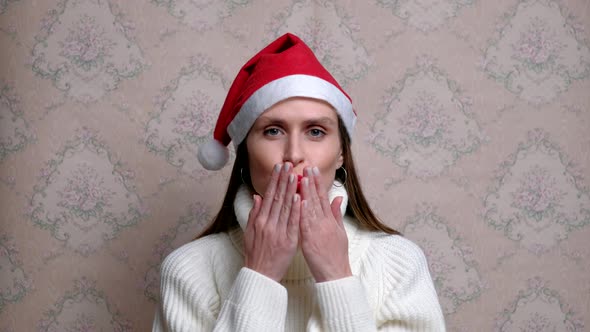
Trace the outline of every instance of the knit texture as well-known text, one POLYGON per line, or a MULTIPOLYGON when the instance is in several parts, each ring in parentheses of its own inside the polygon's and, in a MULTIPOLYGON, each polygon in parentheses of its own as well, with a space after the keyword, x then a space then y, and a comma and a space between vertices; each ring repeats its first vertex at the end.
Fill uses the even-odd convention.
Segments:
MULTIPOLYGON (((153 324, 153 332, 208 331, 357 331, 361 332, 378 331, 445 331, 444 319, 423 252, 417 245, 400 236, 360 229, 355 220, 348 216, 343 217, 349 243, 349 256, 353 276, 337 280, 316 283, 308 268, 301 251, 297 252, 283 280, 279 283, 263 275, 244 267, 243 244, 243 230, 247 223, 247 217, 253 203, 251 194, 244 186, 238 192, 234 205, 237 217, 241 227, 226 233, 210 235, 187 244, 174 251, 164 260, 161 270, 161 299, 153 324)), ((347 196, 343 187, 334 187, 330 192, 330 200, 338 196, 343 196, 342 210, 347 206, 347 196)))

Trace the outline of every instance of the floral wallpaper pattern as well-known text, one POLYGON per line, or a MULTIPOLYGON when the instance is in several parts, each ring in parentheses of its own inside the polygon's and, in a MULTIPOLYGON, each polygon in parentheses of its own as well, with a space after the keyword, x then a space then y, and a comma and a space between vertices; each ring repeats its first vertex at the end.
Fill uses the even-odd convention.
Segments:
POLYGON ((3 233, 0 237, 0 258, 3 275, 0 281, 0 313, 5 306, 11 303, 17 303, 30 291, 32 286, 28 276, 22 268, 23 263, 20 259, 19 252, 14 243, 14 239, 10 238, 3 233))
POLYGON ((51 232, 52 236, 86 257, 101 246, 103 241, 113 239, 120 230, 135 224, 142 218, 141 199, 133 192, 132 171, 124 170, 121 162, 113 160, 107 149, 92 132, 85 130, 72 141, 66 143, 66 147, 40 171, 39 184, 33 188, 34 192, 30 204, 29 216, 36 225, 51 232))
POLYGON ((505 25, 500 28, 498 32, 499 38, 491 43, 486 52, 486 63, 485 70, 493 77, 504 84, 505 88, 527 101, 534 104, 547 103, 566 90, 573 80, 587 78, 590 73, 590 50, 587 44, 580 41, 587 38, 580 30, 584 28, 578 24, 578 20, 557 2, 551 1, 536 0, 534 1, 522 1, 512 10, 508 11, 503 18, 505 25))
POLYGON ((486 138, 470 112, 470 98, 462 95, 460 88, 449 77, 426 58, 422 58, 417 67, 409 70, 397 87, 387 90, 383 98, 387 106, 384 114, 377 114, 368 142, 382 154, 390 157, 394 163, 406 169, 408 173, 420 178, 437 176, 454 163, 461 155, 473 152, 486 138))
POLYGON ((139 74, 145 66, 141 50, 128 35, 133 27, 126 24, 116 5, 107 1, 93 0, 82 1, 78 0, 66 0, 58 2, 42 21, 42 27, 33 49, 33 69, 36 74, 52 81, 54 86, 75 100, 86 103, 95 101, 103 96, 108 91, 116 89, 122 78, 131 78, 139 74))
POLYGON ((0 80, 0 162, 10 154, 23 149, 27 144, 33 140, 35 136, 30 131, 29 126, 26 120, 23 116, 23 111, 20 106, 20 99, 14 92, 14 88, 9 85, 2 84, 0 80))
POLYGON ((590 147, 590 11, 586 0, 387 0, 365 1, 318 0, 233 0, 215 1, 155 0, 136 2, 105 0, 56 0, 40 1, 0 0, 0 299, 0 331, 149 331, 157 302, 160 262, 174 249, 191 240, 205 227, 219 208, 230 166, 216 173, 203 170, 196 158, 197 147, 211 135, 216 117, 237 69, 258 49, 289 30, 305 40, 352 97, 359 117, 353 148, 365 191, 380 218, 423 248, 450 331, 586 331, 590 325, 590 147))
POLYGON ((490 226, 504 231, 505 236, 520 243, 528 250, 538 255, 548 250, 567 237, 569 233, 590 223, 590 198, 588 188, 582 188, 583 179, 580 173, 568 161, 559 148, 548 139, 548 135, 541 130, 534 130, 528 133, 528 142, 519 145, 518 151, 502 164, 496 182, 496 189, 491 190, 485 201, 486 211, 485 220, 490 226))

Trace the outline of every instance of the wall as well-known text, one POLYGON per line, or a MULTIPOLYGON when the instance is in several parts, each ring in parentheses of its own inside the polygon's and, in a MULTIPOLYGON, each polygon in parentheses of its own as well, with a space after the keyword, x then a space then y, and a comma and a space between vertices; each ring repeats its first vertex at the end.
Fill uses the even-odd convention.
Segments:
POLYGON ((230 167, 218 173, 204 171, 195 159, 196 147, 209 136, 229 85, 242 64, 261 47, 288 30, 301 36, 352 96, 359 116, 354 142, 355 155, 369 199, 383 220, 420 245, 426 253, 450 331, 582 331, 590 327, 590 198, 589 194, 590 156, 590 10, 588 1, 461 0, 281 1, 242 0, 208 1, 0 0, 0 331, 144 331, 150 328, 157 297, 159 263, 168 252, 192 239, 218 209, 230 167))

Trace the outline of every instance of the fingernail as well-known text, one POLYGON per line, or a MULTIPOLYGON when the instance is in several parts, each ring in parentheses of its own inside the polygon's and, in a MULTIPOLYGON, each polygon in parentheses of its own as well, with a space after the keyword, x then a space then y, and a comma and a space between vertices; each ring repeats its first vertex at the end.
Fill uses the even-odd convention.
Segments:
POLYGON ((299 199, 299 195, 297 194, 296 193, 293 197, 293 202, 297 202, 299 199))
POLYGON ((317 167, 313 167, 313 173, 317 176, 319 176, 320 172, 319 173, 319 168, 317 167))
POLYGON ((274 172, 277 172, 277 174, 280 170, 282 166, 281 164, 276 164, 274 168, 274 172))
POLYGON ((308 176, 312 176, 312 169, 313 168, 309 167, 305 169, 307 177, 308 176))
POLYGON ((284 171, 288 172, 290 169, 290 163, 285 163, 283 169, 284 167, 284 171))
POLYGON ((305 208, 307 208, 308 203, 307 200, 303 200, 302 202, 302 206, 305 208))
POLYGON ((295 178, 295 175, 294 174, 290 174, 288 179, 289 181, 289 183, 293 183, 295 178))

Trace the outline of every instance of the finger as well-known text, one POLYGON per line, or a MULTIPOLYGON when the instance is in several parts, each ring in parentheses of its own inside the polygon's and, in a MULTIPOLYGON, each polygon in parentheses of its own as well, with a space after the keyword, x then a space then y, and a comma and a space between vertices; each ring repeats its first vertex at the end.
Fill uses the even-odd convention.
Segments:
POLYGON ((337 223, 341 226, 343 226, 343 220, 341 210, 341 205, 343 200, 343 196, 337 196, 330 205, 331 211, 337 223))
POLYGON ((289 174, 292 168, 290 163, 285 163, 280 171, 280 175, 277 188, 272 199, 272 205, 268 219, 276 223, 279 219, 280 214, 284 204, 285 204, 285 198, 287 186, 288 184, 289 174))
MULTIPOLYGON (((317 188, 318 188, 319 184, 317 183, 319 179, 315 174, 312 168, 309 168, 307 171, 309 179, 309 199, 311 204, 311 208, 315 209, 317 215, 321 210, 321 215, 326 215, 324 210, 322 208, 317 188)), ((319 175, 319 170, 317 172, 319 175)))
POLYGON ((304 176, 301 180, 300 188, 300 192, 302 203, 302 207, 304 203, 302 202, 307 201, 309 205, 309 201, 311 201, 310 177, 306 175, 308 174, 307 173, 304 169, 304 176))
POLYGON ((298 239, 299 233, 300 222, 301 206, 301 199, 299 195, 295 194, 292 198, 292 202, 290 211, 289 220, 287 226, 287 236, 293 240, 298 239))
POLYGON ((300 222, 299 226, 302 233, 309 231, 311 227, 310 219, 311 219, 309 208, 309 203, 307 200, 301 199, 300 208, 300 222))
POLYGON ((260 210, 261 204, 261 198, 260 196, 255 194, 254 196, 253 194, 253 206, 249 214, 248 223, 246 226, 246 231, 253 229, 255 225, 254 221, 258 214, 260 210))
POLYGON ((270 212, 272 206, 273 200, 277 186, 280 173, 282 166, 283 165, 279 163, 274 166, 265 194, 263 198, 262 203, 260 214, 263 216, 268 216, 270 212))
POLYGON ((282 231, 287 231, 289 220, 290 222, 290 216, 292 207, 296 193, 297 188, 296 175, 291 172, 288 176, 288 182, 284 200, 281 210, 279 218, 279 227, 284 227, 282 231))
POLYGON ((322 187, 320 173, 318 167, 313 167, 312 171, 314 179, 315 188, 317 195, 319 204, 325 216, 329 216, 331 211, 330 204, 327 191, 322 187))

